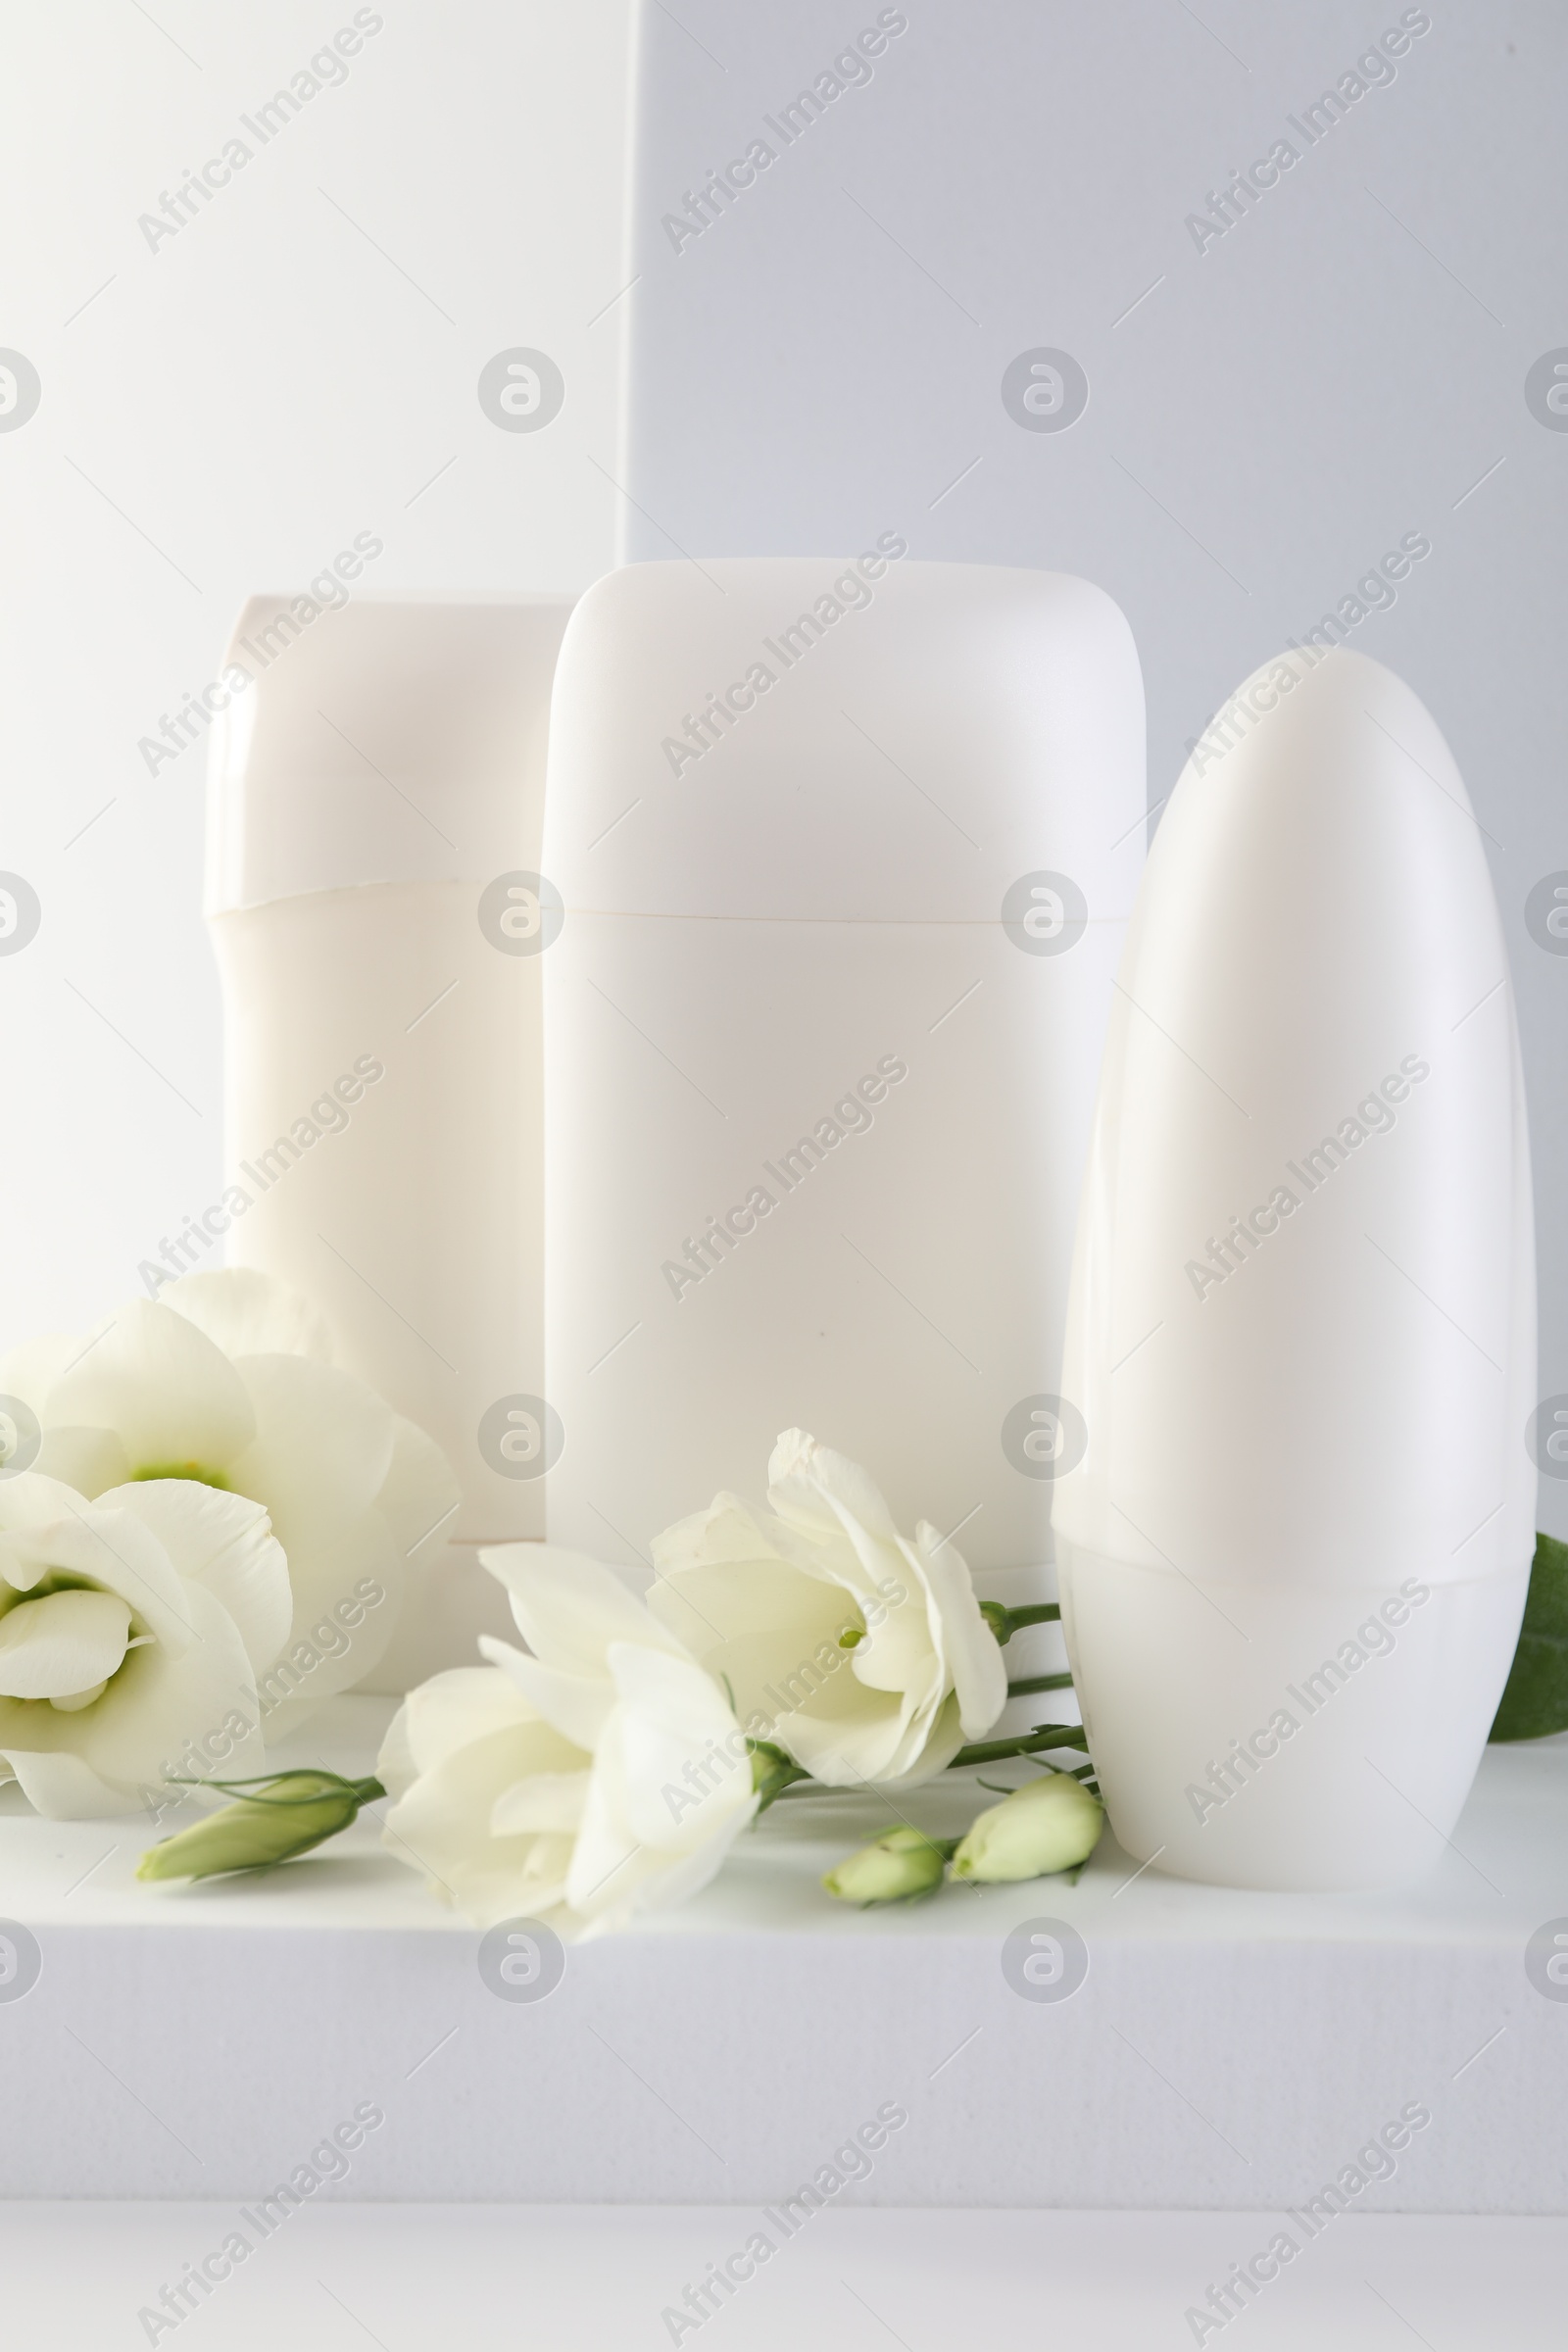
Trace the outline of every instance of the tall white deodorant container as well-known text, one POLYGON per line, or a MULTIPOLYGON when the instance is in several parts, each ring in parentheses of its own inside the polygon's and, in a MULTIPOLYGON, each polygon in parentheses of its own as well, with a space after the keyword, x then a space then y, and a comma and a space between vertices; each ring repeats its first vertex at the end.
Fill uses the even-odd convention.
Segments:
MULTIPOLYGON (((256 598, 241 612, 223 675, 247 677, 215 728, 210 761, 207 911, 224 989, 226 1182, 248 1198, 227 1224, 227 1260, 281 1276, 325 1310, 339 1361, 441 1444, 463 1487, 463 1505, 446 1535, 459 1545, 542 1533, 543 1488, 508 1407, 523 1412, 544 1391, 541 925, 538 875, 550 687, 570 600, 485 604, 352 602, 302 626, 287 599, 256 598)), ((466 1656, 492 1582, 460 1547, 416 1592, 374 1677, 386 1689, 466 1656)))
POLYGON ((544 867, 564 906, 560 941, 546 953, 550 1537, 631 1566, 658 1532, 727 1489, 760 1497, 775 1437, 797 1424, 868 1467, 905 1529, 928 1517, 978 1570, 1039 1573, 1049 1560, 1049 1494, 1061 1445, 1056 1389, 1074 1212, 1118 948, 1142 862, 1146 799, 1141 674, 1127 622, 1102 591, 1067 575, 912 561, 891 532, 859 557, 648 564, 614 572, 588 590, 565 632, 553 705, 544 867))
POLYGON ((1510 1663, 1532 1560, 1534 1479, 1523 1437, 1535 1386, 1533 1233, 1525 1107, 1508 962, 1479 826, 1439 727, 1403 682, 1357 653, 1306 647, 1258 669, 1198 745, 1157 830, 1123 956, 1085 1181, 1062 1379, 1086 1431, 1082 1458, 1055 1488, 1054 1523, 1069 1654, 1114 1833, 1133 1857, 1193 1880, 1286 1888, 1368 1887, 1415 1877, 1441 1855, 1472 1781, 1510 1663))

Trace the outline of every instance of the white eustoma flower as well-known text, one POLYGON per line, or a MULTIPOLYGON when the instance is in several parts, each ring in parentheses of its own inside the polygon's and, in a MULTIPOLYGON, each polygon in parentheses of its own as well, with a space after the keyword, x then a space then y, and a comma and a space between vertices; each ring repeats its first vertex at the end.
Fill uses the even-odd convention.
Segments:
POLYGON ((261 1503, 200 1484, 164 1479, 114 1487, 90 1502, 55 1478, 27 1471, 0 1482, 0 1779, 15 1779, 38 1812, 60 1820, 130 1812, 163 1790, 171 1778, 239 1777, 261 1764, 256 1670, 273 1654, 289 1623, 287 1564, 261 1503))
POLYGON ((709 1883, 758 1804, 746 1740, 722 1691, 607 1567, 549 1545, 518 1544, 485 1549, 479 1556, 511 1592, 514 1616, 533 1654, 486 1636, 479 1644, 491 1665, 440 1673, 410 1692, 388 1734, 376 1770, 396 1801, 387 1817, 385 1842, 399 1858, 424 1872, 428 1885, 482 1929, 512 1917, 540 1917, 564 1933, 592 1933, 622 1926, 639 1912, 682 1902, 709 1883))
POLYGON ((132 1299, 87 1338, 55 1337, 31 1343, 0 1362, 0 1393, 24 1400, 43 1426, 37 1467, 93 1498, 130 1482, 180 1478, 262 1502, 286 1554, 293 1609, 258 1678, 269 1739, 290 1728, 308 1708, 360 1679, 385 1649, 416 1567, 441 1545, 459 1490, 441 1449, 353 1375, 332 1365, 326 1325, 309 1302, 276 1279, 248 1269, 193 1274, 170 1286, 158 1300, 132 1299))
POLYGON ((942 1771, 962 1743, 991 1730, 1006 1700, 1006 1676, 1000 1646, 979 1611, 967 1566, 953 1544, 922 1520, 910 1540, 899 1534, 882 1494, 864 1470, 797 1429, 780 1436, 769 1464, 769 1513, 759 1516, 728 1493, 656 1540, 650 1606, 710 1672, 726 1682, 748 1734, 777 1741, 812 1777, 833 1784, 913 1785, 942 1771))

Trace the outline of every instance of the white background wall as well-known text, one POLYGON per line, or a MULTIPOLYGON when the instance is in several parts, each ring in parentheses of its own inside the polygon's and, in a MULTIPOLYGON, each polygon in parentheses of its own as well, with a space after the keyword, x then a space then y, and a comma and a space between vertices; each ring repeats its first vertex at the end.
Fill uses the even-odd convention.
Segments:
POLYGON ((148 772, 137 743, 216 673, 232 617, 251 591, 300 588, 362 530, 386 543, 364 582, 374 593, 579 589, 612 563, 617 369, 624 132, 625 9, 615 0, 384 4, 382 29, 265 147, 239 125, 355 19, 354 0, 271 0, 264 11, 196 0, 94 0, 63 10, 0 5, 0 200, 8 225, 0 343, 33 363, 43 394, 31 420, 0 437, 0 868, 25 876, 43 908, 36 939, 0 962, 5 1118, 0 1166, 0 1346, 41 1328, 77 1328, 136 1289, 136 1264, 220 1187, 220 998, 200 912, 204 749, 148 772), (542 347, 564 372, 566 403, 543 433, 498 431, 477 403, 479 369, 500 348, 542 347), (149 245, 137 219, 239 132, 254 157, 178 233, 149 245))
MULTIPOLYGON (((638 557, 849 550, 896 527, 918 557, 1059 567, 1097 580, 1129 615, 1149 688, 1151 804, 1171 790, 1192 738, 1252 668, 1335 609, 1407 533, 1432 549, 1348 641, 1405 677, 1437 716, 1465 777, 1486 840, 1518 993, 1533 1130, 1542 1299, 1541 1395, 1568 1399, 1568 960, 1531 936, 1525 905, 1544 876, 1568 876, 1565 515, 1568 439, 1526 406, 1526 375, 1545 353, 1568 355, 1568 221, 1561 182, 1568 22, 1557 0, 1102 0, 1091 8, 1013 0, 979 10, 906 0, 906 29, 790 144, 765 125, 883 14, 873 0, 810 0, 740 13, 725 0, 644 1, 631 260, 627 554, 638 557), (1066 431, 1021 430, 1001 395, 1008 365, 1040 347, 1066 350, 1088 375, 1088 408, 1066 431), (1224 234, 1196 240, 1187 217, 1283 136, 1298 157, 1224 234), (1290 123, 1411 16, 1427 24, 1314 143, 1290 123), (776 158, 693 238, 663 220, 760 133, 776 158)), ((1568 1477, 1542 1482, 1541 1525, 1568 1534, 1568 1477)))

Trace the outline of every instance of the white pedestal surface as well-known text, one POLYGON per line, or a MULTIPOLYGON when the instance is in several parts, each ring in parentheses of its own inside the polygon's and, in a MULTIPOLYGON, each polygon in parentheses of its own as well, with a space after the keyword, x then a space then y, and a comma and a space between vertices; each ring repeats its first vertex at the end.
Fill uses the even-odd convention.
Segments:
MULTIPOLYGON (((270 2192, 364 2102, 385 2112, 337 2179, 310 2199, 765 2206, 791 2194, 888 2103, 908 2112, 862 2177, 830 2193, 830 2206, 1159 2207, 1276 2213, 1317 2193, 1409 2102, 1431 2109, 1388 2179, 1353 2193, 1353 2212, 1552 2214, 1568 2210, 1568 2003, 1539 1992, 1524 1967, 1531 1934, 1568 1910, 1568 1738, 1489 1752, 1449 1852, 1427 1882, 1396 1896, 1296 1896, 1212 1889, 1135 1871, 1107 1838, 1079 1881, 946 1891, 916 1907, 860 1914, 832 1904, 815 1884, 826 1864, 891 1819, 872 1799, 781 1800, 694 1904, 634 1934, 569 1948, 560 1985, 532 2004, 495 1998, 476 1969, 477 1937, 380 1846, 372 1814, 318 1855, 260 1879, 157 1888, 133 1882, 145 1823, 48 1824, 0 1793, 0 1910, 37 1937, 43 1970, 25 1997, 0 2002, 0 2196, 251 2201, 270 2192), (1088 1946, 1088 1979, 1064 2000, 1021 1998, 1001 1966, 1007 1932, 1039 1919, 1068 1923, 1088 1946)), ((391 1701, 340 1699, 289 1753, 367 1770, 391 1701)), ((933 1832, 962 1826, 976 1792, 950 1782, 904 1802, 933 1832)))

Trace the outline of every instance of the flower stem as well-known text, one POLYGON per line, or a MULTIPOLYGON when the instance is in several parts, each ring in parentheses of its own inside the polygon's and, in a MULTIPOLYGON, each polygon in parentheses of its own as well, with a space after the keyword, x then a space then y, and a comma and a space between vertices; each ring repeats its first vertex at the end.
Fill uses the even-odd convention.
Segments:
POLYGON ((1081 1725, 1042 1725, 1029 1734, 962 1746, 952 1759, 948 1769, 956 1769, 1021 1755, 1038 1754, 1060 1748, 1079 1748, 1087 1752, 1087 1737, 1081 1725))
POLYGON ((1011 1697, 1038 1693, 1062 1689, 1070 1689, 1073 1685, 1073 1678, 1070 1672, 1062 1672, 1008 1682, 1007 1694, 1011 1697))
POLYGON ((1000 1645, 1005 1645, 1012 1634, 1032 1625, 1060 1620, 1060 1606, 1055 1601, 1010 1607, 996 1600, 979 1603, 981 1612, 1000 1645))
MULTIPOLYGON (((300 1801, 297 1796, 279 1793, 279 1784, 299 1776, 283 1771, 275 1771, 240 1780, 167 1776, 168 1785, 211 1789, 227 1794, 238 1793, 244 1801, 254 1804, 291 1804, 300 1801)), ((323 1793, 331 1792, 353 1797, 357 1806, 388 1794, 384 1785, 373 1776, 351 1780, 323 1768, 308 1768, 323 1793)))

